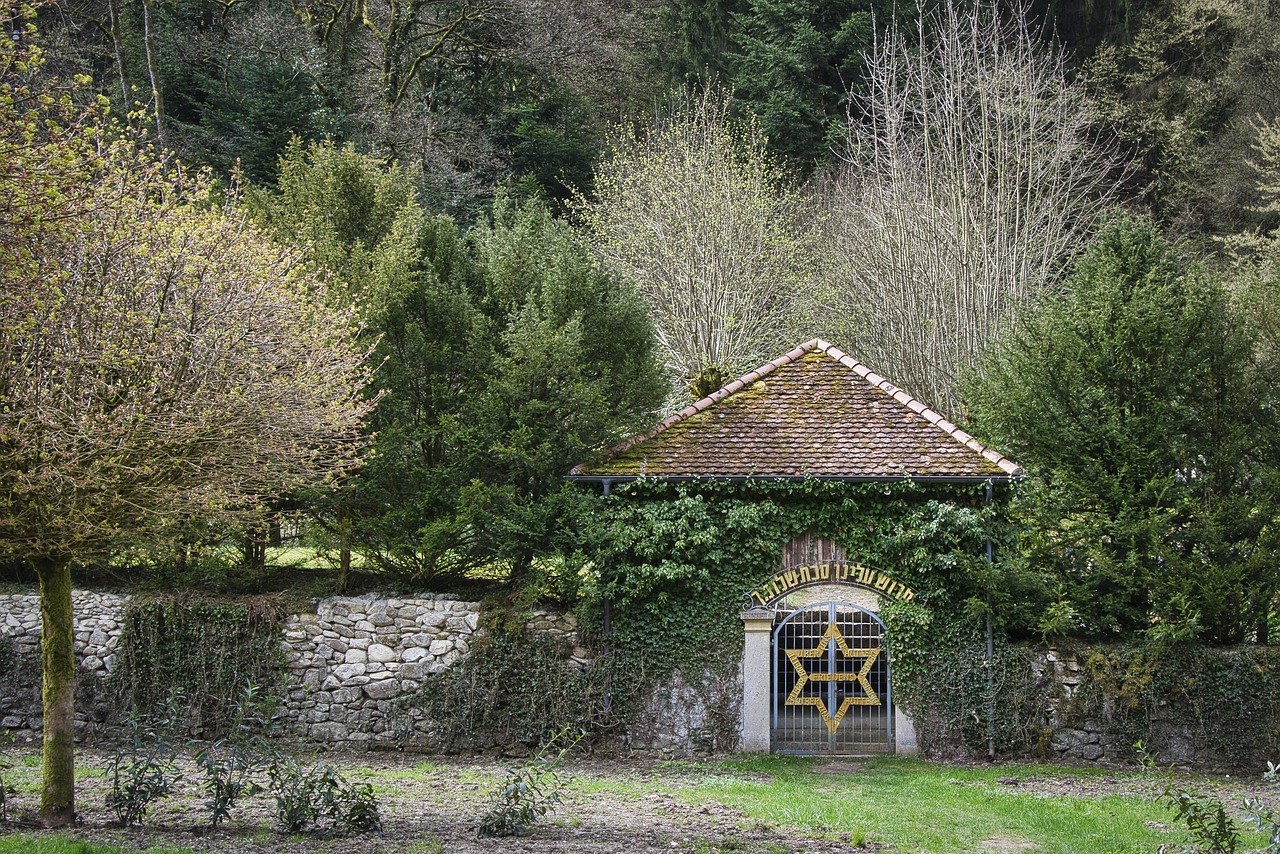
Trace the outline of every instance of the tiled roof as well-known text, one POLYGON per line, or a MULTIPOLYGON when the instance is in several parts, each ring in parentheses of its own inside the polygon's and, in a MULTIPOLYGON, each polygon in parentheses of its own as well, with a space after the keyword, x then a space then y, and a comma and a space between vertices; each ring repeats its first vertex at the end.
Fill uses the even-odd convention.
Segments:
POLYGON ((708 477, 923 478, 1006 479, 1022 473, 1017 464, 983 445, 937 413, 827 342, 815 339, 762 366, 672 416, 647 433, 636 436, 609 451, 600 461, 575 467, 570 476, 588 479, 651 477, 708 477))

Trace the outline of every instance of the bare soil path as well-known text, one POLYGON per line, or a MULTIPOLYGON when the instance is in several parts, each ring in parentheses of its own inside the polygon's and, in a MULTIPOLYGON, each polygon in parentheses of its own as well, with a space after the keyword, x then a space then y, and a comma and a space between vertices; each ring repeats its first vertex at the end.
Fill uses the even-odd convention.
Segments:
MULTIPOLYGON (((183 762, 184 777, 172 797, 156 803, 141 827, 117 828, 104 800, 111 786, 102 771, 110 757, 104 750, 85 749, 78 756, 77 807, 81 824, 63 833, 98 843, 138 849, 162 846, 238 854, 325 852, 329 854, 389 854, 393 852, 446 852, 450 854, 476 854, 494 852, 564 852, 568 854, 671 854, 675 852, 767 854, 865 851, 838 840, 813 838, 794 828, 766 826, 729 807, 711 801, 693 806, 669 794, 691 783, 689 765, 648 760, 582 760, 565 768, 568 781, 561 804, 526 836, 481 840, 476 833, 477 822, 509 766, 494 760, 441 758, 389 753, 329 754, 318 758, 339 766, 352 782, 373 782, 378 796, 384 826, 381 834, 351 835, 312 833, 289 835, 278 829, 266 794, 244 799, 231 820, 215 831, 207 831, 197 768, 188 760, 183 762)), ((29 820, 38 802, 38 769, 20 764, 8 774, 20 791, 9 803, 15 831, 39 833, 29 820)))

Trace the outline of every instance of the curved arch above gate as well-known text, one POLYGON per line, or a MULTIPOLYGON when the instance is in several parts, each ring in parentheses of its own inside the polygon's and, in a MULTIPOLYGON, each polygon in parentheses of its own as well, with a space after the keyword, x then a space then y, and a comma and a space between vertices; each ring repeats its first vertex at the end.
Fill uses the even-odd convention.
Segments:
POLYGON ((911 601, 915 596, 914 591, 886 572, 843 560, 800 564, 778 570, 766 582, 747 594, 745 608, 772 607, 796 592, 806 588, 830 585, 846 585, 864 589, 898 601, 911 601))

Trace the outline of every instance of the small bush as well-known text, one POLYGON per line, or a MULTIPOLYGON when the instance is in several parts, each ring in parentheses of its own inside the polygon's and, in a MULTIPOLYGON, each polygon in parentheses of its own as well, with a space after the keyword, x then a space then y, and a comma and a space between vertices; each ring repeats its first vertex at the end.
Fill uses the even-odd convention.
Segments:
POLYGON ((565 782, 558 770, 564 757, 582 738, 581 730, 570 738, 569 729, 564 727, 528 761, 508 771, 507 779, 480 820, 477 833, 481 838, 523 835, 561 801, 560 791, 565 782))
POLYGON ((181 705, 181 695, 172 693, 160 711, 146 714, 134 707, 114 729, 111 737, 115 748, 106 768, 113 787, 106 797, 106 804, 116 815, 120 825, 128 826, 141 822, 154 801, 168 796, 181 775, 177 768, 174 732, 181 705))
MULTIPOLYGON (((1187 829, 1187 851, 1197 854, 1235 854, 1241 843, 1241 829, 1222 801, 1202 792, 1175 785, 1171 769, 1166 772, 1165 781, 1159 797, 1176 821, 1187 829)), ((1245 799, 1243 805, 1246 818, 1244 826, 1268 834, 1269 844, 1264 850, 1268 854, 1280 854, 1280 814, 1260 800, 1245 799)), ((1155 757, 1140 740, 1134 747, 1142 765, 1148 772, 1160 771, 1155 757)), ((1280 767, 1270 761, 1263 777, 1268 783, 1275 784, 1280 776, 1280 767)))
POLYGON ((381 817, 376 797, 370 784, 350 784, 335 768, 323 763, 308 765, 295 758, 274 765, 269 772, 272 793, 275 797, 277 818, 288 833, 296 833, 323 819, 331 821, 334 825, 353 832, 368 832, 381 830, 381 817))
MULTIPOLYGON (((1272 807, 1259 800, 1253 799, 1244 799, 1244 806, 1246 815, 1245 826, 1254 828, 1259 832, 1267 834, 1269 841, 1268 847, 1264 849, 1267 854, 1280 854, 1280 814, 1272 807)), ((1280 767, 1268 760, 1266 771, 1263 775, 1265 781, 1274 788, 1280 781, 1280 767)))

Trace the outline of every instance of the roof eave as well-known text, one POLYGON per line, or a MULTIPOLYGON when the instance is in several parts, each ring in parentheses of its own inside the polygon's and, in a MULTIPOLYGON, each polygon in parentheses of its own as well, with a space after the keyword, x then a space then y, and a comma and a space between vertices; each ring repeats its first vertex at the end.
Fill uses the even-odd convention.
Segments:
POLYGON ((1014 474, 988 475, 858 475, 836 476, 794 475, 622 475, 596 474, 569 474, 565 479, 572 482, 621 483, 637 481, 668 482, 713 481, 741 482, 752 481, 775 482, 794 482, 815 481, 884 483, 893 482, 941 483, 963 484, 1008 483, 1023 479, 1024 473, 1020 470, 1014 474))

